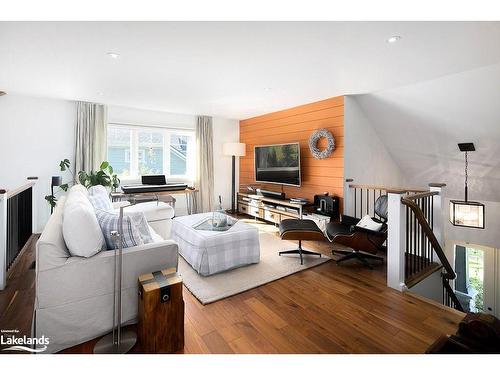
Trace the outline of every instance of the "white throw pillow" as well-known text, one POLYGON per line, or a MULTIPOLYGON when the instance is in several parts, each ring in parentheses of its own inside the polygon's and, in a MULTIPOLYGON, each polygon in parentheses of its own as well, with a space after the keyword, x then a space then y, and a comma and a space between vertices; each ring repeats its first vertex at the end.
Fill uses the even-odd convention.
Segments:
POLYGON ((90 202, 83 192, 79 189, 70 191, 64 206, 63 217, 63 236, 68 250, 72 256, 90 257, 96 254, 105 247, 105 243, 103 235, 95 214, 94 209, 90 202))
POLYGON ((356 227, 358 227, 378 232, 382 228, 383 224, 375 222, 369 215, 365 215, 356 225, 356 227))
POLYGON ((87 188, 84 186, 80 184, 75 184, 69 189, 69 193, 73 192, 78 191, 82 193, 83 193, 87 198, 89 194, 87 188))
POLYGON ((110 212, 113 211, 113 206, 109 196, 108 192, 105 187, 101 185, 96 185, 98 186, 93 186, 88 189, 89 196, 88 197, 95 210, 102 210, 110 212))

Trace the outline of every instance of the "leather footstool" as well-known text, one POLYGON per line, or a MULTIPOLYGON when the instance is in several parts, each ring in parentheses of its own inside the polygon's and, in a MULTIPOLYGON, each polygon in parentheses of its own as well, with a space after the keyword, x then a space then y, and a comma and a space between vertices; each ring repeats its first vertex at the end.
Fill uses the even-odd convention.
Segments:
POLYGON ((298 248, 296 249, 278 252, 280 256, 284 254, 299 254, 300 256, 301 264, 303 264, 303 255, 316 255, 320 257, 322 254, 302 249, 301 242, 303 240, 323 240, 325 236, 313 220, 293 219, 285 219, 280 222, 279 229, 281 239, 286 240, 298 240, 298 248))

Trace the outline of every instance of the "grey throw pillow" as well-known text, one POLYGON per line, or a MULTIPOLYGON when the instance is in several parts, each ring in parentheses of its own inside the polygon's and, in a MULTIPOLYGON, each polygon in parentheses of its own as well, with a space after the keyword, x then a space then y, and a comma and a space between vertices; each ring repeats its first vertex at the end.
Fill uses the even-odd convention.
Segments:
MULTIPOLYGON (((119 232, 119 215, 115 213, 102 210, 96 210, 96 214, 97 220, 101 228, 106 244, 107 250, 113 250, 118 248, 118 244, 113 241, 113 237, 111 236, 111 232, 115 231, 119 232)), ((132 247, 142 245, 145 243, 133 219, 129 215, 124 215, 122 221, 123 235, 121 239, 124 248, 132 247)))

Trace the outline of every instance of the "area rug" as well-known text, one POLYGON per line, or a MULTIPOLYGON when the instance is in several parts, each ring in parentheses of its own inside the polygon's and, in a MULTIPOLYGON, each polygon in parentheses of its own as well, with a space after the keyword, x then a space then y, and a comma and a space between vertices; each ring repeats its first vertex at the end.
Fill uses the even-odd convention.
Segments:
POLYGON ((179 271, 182 276, 184 284, 195 297, 203 304, 211 303, 245 291, 298 272, 319 265, 331 259, 323 254, 321 258, 317 256, 304 256, 304 265, 301 265, 298 255, 278 255, 279 251, 297 248, 297 243, 282 240, 269 230, 269 225, 265 228, 259 225, 260 253, 260 263, 243 267, 207 277, 199 275, 183 258, 179 256, 179 271))

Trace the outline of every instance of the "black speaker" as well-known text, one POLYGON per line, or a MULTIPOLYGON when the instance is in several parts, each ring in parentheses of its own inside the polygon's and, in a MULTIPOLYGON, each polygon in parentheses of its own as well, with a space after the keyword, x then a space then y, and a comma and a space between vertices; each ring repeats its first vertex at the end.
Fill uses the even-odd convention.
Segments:
POLYGON ((324 195, 314 195, 314 202, 315 212, 328 216, 334 219, 339 219, 339 198, 334 196, 324 195))
POLYGON ((258 195, 261 195, 265 197, 284 200, 285 198, 285 194, 284 192, 280 192, 270 191, 258 188, 256 191, 258 195))

